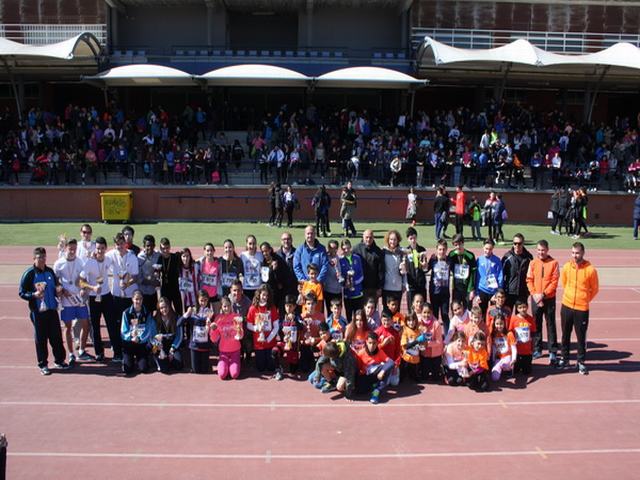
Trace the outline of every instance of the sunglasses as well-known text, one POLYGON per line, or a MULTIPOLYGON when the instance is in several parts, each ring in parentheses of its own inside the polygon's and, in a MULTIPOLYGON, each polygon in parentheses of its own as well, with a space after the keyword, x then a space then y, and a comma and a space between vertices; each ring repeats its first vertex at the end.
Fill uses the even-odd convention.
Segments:
POLYGON ((514 247, 515 246, 519 246, 523 245, 523 242, 513 242, 514 247))

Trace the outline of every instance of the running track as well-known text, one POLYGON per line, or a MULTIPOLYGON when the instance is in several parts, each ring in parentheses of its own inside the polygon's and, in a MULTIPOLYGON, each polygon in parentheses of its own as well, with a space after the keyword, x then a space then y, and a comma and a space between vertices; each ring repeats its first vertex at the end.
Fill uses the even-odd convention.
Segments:
MULTIPOLYGON (((573 371, 557 372, 546 367, 547 357, 535 362, 533 375, 526 382, 522 377, 502 382, 487 394, 437 385, 406 385, 385 395, 382 405, 370 406, 365 399, 350 403, 339 397, 323 396, 305 383, 291 378, 279 383, 250 374, 235 382, 220 382, 216 376, 200 377, 185 373, 168 376, 153 374, 125 379, 111 366, 84 364, 70 371, 43 378, 35 367, 35 354, 24 302, 17 298, 16 284, 0 285, 0 427, 9 439, 8 478, 133 478, 324 478, 348 475, 352 478, 410 478, 428 475, 437 478, 494 478, 505 475, 526 478, 637 478, 640 467, 640 437, 637 420, 640 416, 640 329, 640 277, 633 286, 606 285, 591 307, 588 361, 592 373, 584 378, 573 371)), ((592 249, 587 257, 598 267, 640 267, 640 254, 592 249)), ((0 250, 1 264, 28 264, 30 248, 14 247, 0 250)))

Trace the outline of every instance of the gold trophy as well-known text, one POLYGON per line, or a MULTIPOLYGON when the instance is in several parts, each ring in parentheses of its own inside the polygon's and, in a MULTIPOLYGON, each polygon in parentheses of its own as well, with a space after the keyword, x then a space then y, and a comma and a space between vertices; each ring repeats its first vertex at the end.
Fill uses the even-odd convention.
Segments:
POLYGON ((100 303, 101 301, 101 295, 102 285, 104 281, 104 277, 100 276, 96 278, 96 284, 98 287, 98 291, 95 297, 95 302, 100 303))
POLYGON ((131 341, 133 342, 137 342, 138 338, 138 316, 131 318, 130 322, 131 328, 131 341))
POLYGON ((46 301, 45 303, 44 293, 46 289, 47 283, 45 282, 36 282, 35 285, 36 291, 42 293, 42 296, 39 303, 38 308, 40 312, 43 312, 47 310, 46 301))
POLYGON ((234 317, 234 325, 236 332, 234 339, 240 341, 243 335, 243 317, 239 316, 235 316, 237 317, 234 317))
POLYGON ((257 315, 256 324, 256 329, 259 331, 258 342, 265 342, 266 338, 264 332, 265 323, 264 319, 263 314, 259 314, 257 315))

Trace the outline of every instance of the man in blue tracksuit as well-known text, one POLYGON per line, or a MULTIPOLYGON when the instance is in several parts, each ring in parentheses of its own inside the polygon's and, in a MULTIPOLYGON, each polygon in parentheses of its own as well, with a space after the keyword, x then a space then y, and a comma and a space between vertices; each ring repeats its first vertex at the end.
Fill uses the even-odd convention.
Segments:
POLYGON ((30 319, 34 327, 34 335, 38 365, 42 374, 47 376, 51 373, 48 367, 48 355, 47 340, 51 346, 53 353, 56 367, 63 369, 69 368, 64 359, 66 354, 63 344, 59 318, 57 310, 58 304, 56 296, 60 287, 58 279, 52 269, 46 266, 46 250, 42 247, 36 247, 33 252, 34 265, 27 269, 22 276, 19 288, 19 296, 29 302, 30 319))
POLYGON ((489 238, 485 240, 483 247, 483 255, 477 259, 477 264, 476 283, 475 285, 476 291, 480 298, 480 306, 485 318, 490 299, 502 285, 503 281, 503 272, 501 260, 497 256, 492 253, 495 245, 493 240, 489 238))
POLYGON ((308 280, 307 271, 308 264, 315 263, 319 267, 318 281, 322 284, 328 272, 328 259, 326 249, 316 238, 315 228, 310 225, 305 228, 305 241, 301 246, 296 249, 294 257, 294 271, 298 281, 303 281, 308 280))

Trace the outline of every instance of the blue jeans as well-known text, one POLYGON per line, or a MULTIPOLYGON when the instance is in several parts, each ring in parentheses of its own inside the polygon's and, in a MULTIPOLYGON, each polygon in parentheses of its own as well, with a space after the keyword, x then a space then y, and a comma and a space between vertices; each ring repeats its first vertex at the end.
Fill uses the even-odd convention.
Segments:
POLYGON ((640 219, 634 219, 633 224, 633 238, 636 239, 638 238, 638 231, 640 223, 640 219))
POLYGON ((442 232, 444 225, 442 221, 442 214, 440 213, 435 213, 434 217, 435 227, 435 232, 436 240, 439 240, 442 236, 442 232))

